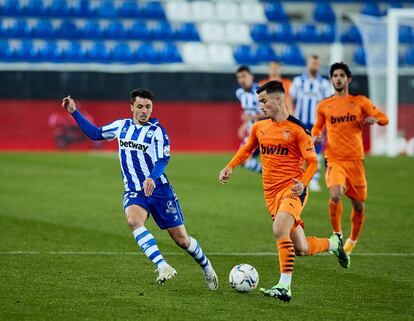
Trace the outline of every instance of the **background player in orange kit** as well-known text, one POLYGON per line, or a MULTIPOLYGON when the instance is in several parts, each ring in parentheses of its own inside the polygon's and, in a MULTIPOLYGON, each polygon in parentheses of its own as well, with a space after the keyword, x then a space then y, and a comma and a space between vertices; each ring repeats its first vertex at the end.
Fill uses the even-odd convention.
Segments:
POLYGON ((273 220, 273 230, 277 243, 281 276, 278 284, 268 289, 262 288, 261 290, 265 295, 279 298, 284 301, 291 301, 291 281, 295 255, 310 255, 330 250, 334 252, 343 268, 349 267, 349 258, 343 250, 341 240, 337 234, 333 234, 330 239, 326 238, 306 237, 303 228, 301 213, 308 199, 307 185, 317 169, 318 165, 313 143, 309 131, 305 129, 302 123, 288 114, 285 104, 286 95, 282 83, 278 81, 270 81, 257 89, 260 106, 264 114, 270 118, 256 122, 253 126, 246 144, 241 147, 233 158, 219 174, 219 181, 224 184, 228 181, 232 173, 232 169, 241 164, 251 155, 256 148, 260 149, 263 169, 262 180, 266 205, 273 220), (304 170, 304 162, 306 162, 306 170, 304 170))
POLYGON ((349 87, 352 77, 349 67, 341 61, 330 66, 330 78, 335 91, 335 95, 319 103, 317 110, 317 117, 312 132, 315 144, 320 143, 322 132, 326 127, 327 135, 327 144, 325 152, 326 166, 325 180, 330 193, 329 208, 330 219, 334 232, 342 235, 341 217, 342 213, 342 196, 345 190, 345 195, 352 200, 352 213, 351 217, 352 223, 351 233, 344 246, 345 251, 349 254, 354 248, 364 222, 364 210, 367 193, 367 185, 363 160, 364 156, 362 137, 362 128, 364 124, 378 124, 382 126, 388 124, 388 117, 382 112, 365 96, 349 94, 349 87))

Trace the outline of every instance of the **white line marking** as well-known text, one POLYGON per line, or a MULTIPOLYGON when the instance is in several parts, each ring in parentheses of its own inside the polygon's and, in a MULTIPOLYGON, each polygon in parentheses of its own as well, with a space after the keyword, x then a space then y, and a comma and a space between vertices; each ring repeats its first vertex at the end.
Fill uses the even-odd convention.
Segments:
MULTIPOLYGON (((49 255, 76 256, 80 255, 89 256, 99 255, 106 256, 119 256, 140 255, 144 254, 140 252, 120 252, 98 251, 30 251, 1 251, 0 255, 4 256, 11 255, 49 255)), ((277 256, 277 252, 208 252, 207 255, 216 256, 277 256)), ((351 256, 369 256, 410 257, 414 257, 414 253, 379 253, 381 252, 359 253, 352 253, 351 256)), ((187 253, 183 251, 184 252, 164 252, 163 255, 170 256, 176 256, 187 255, 187 253)), ((324 253, 318 255, 329 255, 331 254, 325 253, 324 253)))

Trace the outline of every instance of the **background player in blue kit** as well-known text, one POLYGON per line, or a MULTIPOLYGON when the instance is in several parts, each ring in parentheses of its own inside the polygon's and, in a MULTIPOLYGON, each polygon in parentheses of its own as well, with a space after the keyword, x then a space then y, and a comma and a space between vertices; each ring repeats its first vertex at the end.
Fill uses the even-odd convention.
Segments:
POLYGON ((123 199, 123 204, 127 220, 136 241, 148 258, 157 266, 158 276, 156 281, 161 284, 175 276, 177 271, 168 264, 158 248, 155 238, 144 226, 150 214, 161 229, 166 229, 173 240, 190 254, 203 270, 206 283, 211 290, 216 290, 218 286, 218 278, 209 260, 205 255, 197 240, 188 235, 184 223, 183 216, 178 199, 164 172, 170 157, 170 145, 168 136, 164 128, 158 123, 157 119, 150 118, 153 108, 153 94, 149 90, 141 89, 134 89, 130 95, 131 100, 130 107, 134 118, 121 119, 99 128, 87 120, 76 108, 74 100, 69 96, 63 98, 62 105, 74 118, 83 132, 92 140, 106 140, 118 139, 119 156, 125 191, 123 199))

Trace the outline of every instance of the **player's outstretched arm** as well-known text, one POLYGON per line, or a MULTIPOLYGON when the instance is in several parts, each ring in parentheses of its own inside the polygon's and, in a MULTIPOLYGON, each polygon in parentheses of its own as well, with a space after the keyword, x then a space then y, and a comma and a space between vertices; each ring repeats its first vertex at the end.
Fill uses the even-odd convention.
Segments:
POLYGON ((73 116, 81 130, 92 140, 102 140, 106 139, 102 136, 102 129, 97 127, 92 123, 88 120, 77 110, 75 102, 70 96, 68 96, 62 99, 62 107, 68 111, 73 116))
POLYGON ((222 184, 224 184, 228 182, 232 173, 232 169, 228 167, 226 167, 220 171, 219 176, 219 182, 222 184))

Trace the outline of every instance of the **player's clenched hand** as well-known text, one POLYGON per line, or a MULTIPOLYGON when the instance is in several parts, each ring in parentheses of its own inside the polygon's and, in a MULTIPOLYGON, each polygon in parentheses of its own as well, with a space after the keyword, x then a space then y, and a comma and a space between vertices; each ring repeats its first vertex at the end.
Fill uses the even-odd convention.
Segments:
POLYGON ((312 139, 314 144, 316 145, 321 143, 322 136, 313 136, 312 139))
POLYGON ((154 180, 152 178, 148 178, 144 181, 143 185, 144 195, 148 197, 151 196, 154 190, 156 185, 155 184, 154 180))
POLYGON ((363 124, 367 124, 371 125, 376 123, 378 122, 377 118, 370 116, 368 117, 367 117, 364 119, 363 124))
POLYGON ((219 174, 219 182, 223 184, 227 183, 230 178, 232 171, 232 169, 227 167, 223 169, 222 169, 219 174))
POLYGON ((291 192, 292 190, 294 196, 298 196, 302 195, 303 192, 305 187, 304 183, 303 183, 299 180, 295 178, 293 178, 293 180, 295 183, 295 185, 291 188, 291 192))
POLYGON ((76 110, 76 106, 74 100, 69 96, 68 96, 62 99, 62 107, 68 111, 68 112, 72 113, 76 110))

